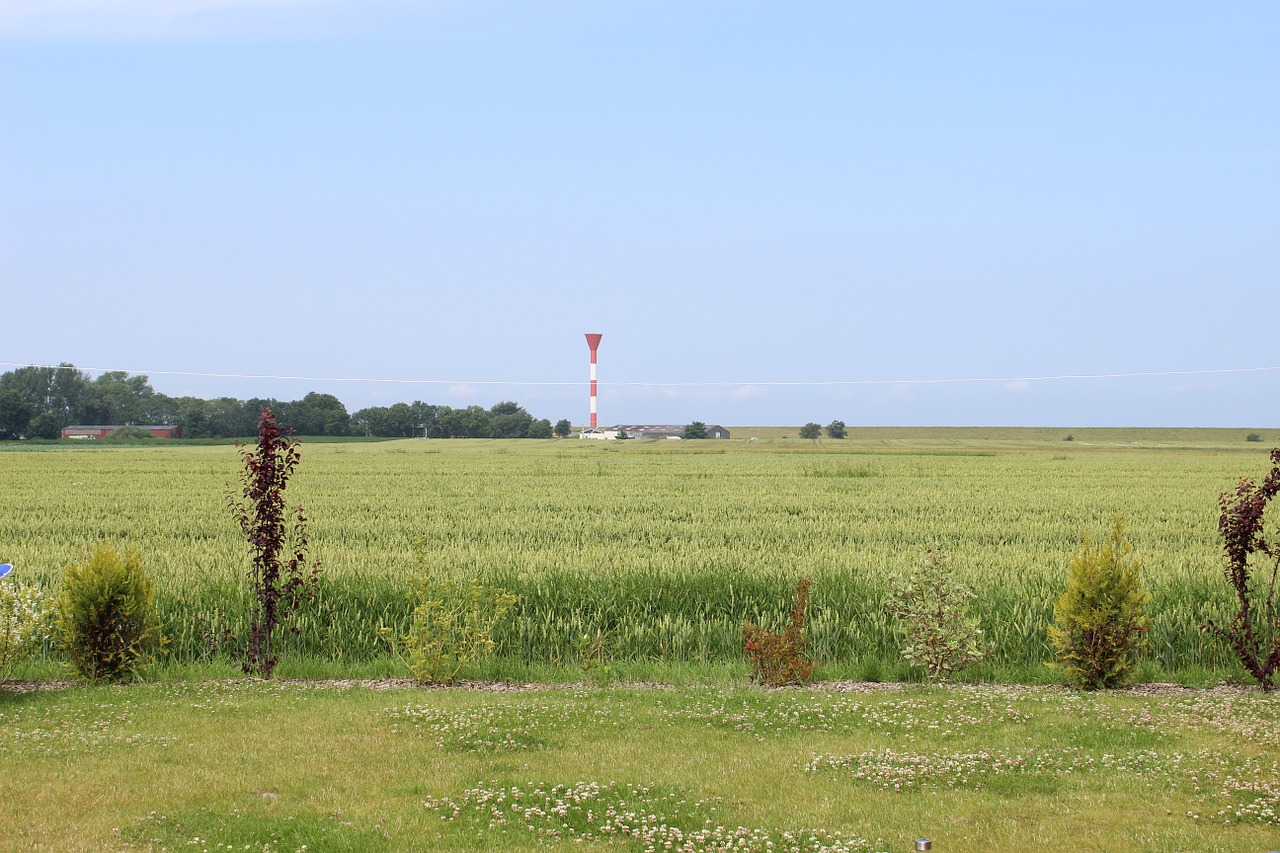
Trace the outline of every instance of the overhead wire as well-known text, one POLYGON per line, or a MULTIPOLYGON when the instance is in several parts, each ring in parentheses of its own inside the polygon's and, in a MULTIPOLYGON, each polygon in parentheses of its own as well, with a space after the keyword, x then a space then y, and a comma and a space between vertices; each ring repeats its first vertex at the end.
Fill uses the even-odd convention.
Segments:
MULTIPOLYGON (((859 386, 1026 382, 1192 376, 1271 372, 1280 371, 1280 366, 1214 368, 1179 370, 1113 372, 1105 373, 1037 375, 994 377, 960 377, 820 380, 665 381, 599 381, 600 386, 666 388, 699 387, 859 386)), ((357 383, 409 384, 431 385, 576 386, 584 384, 586 380, 429 379, 373 377, 328 377, 280 374, 257 374, 102 367, 6 362, 0 361, 0 366, 18 368, 73 369, 89 373, 120 372, 133 375, 154 375, 225 379, 357 383)))

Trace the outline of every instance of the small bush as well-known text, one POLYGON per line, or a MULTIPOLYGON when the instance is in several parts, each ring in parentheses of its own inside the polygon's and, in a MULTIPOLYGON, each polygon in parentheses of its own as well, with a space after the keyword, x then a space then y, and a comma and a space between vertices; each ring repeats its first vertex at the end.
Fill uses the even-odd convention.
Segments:
POLYGON ((1273 449, 1270 456, 1273 467, 1259 485, 1246 478, 1240 480, 1235 492, 1219 495, 1219 530, 1227 560, 1225 575, 1236 596, 1238 610, 1231 621, 1222 625, 1210 620, 1205 627, 1213 634, 1230 644, 1241 664, 1258 682, 1264 692, 1273 689, 1280 666, 1280 602, 1276 601, 1280 579, 1280 528, 1268 537, 1265 527, 1269 502, 1280 495, 1280 449, 1273 449))
POLYGON ((910 573, 891 576, 889 584, 888 608, 895 616, 905 641, 900 652, 906 660, 924 668, 930 680, 943 680, 985 657, 983 633, 976 619, 967 616, 968 603, 976 597, 973 590, 953 577, 944 552, 928 550, 910 573))
POLYGON ((393 649, 410 670, 413 678, 423 684, 450 683, 456 680, 461 668, 494 650, 493 631, 518 599, 501 588, 485 586, 475 579, 465 582, 438 581, 421 572, 414 583, 418 602, 412 615, 409 632, 398 641, 389 637, 390 629, 381 629, 393 649))
POLYGON ((1142 580, 1140 562, 1132 556, 1132 545, 1125 539, 1123 519, 1116 518, 1108 543, 1097 550, 1086 537, 1080 552, 1072 560, 1067 589, 1059 598, 1054 607, 1054 624, 1049 627, 1049 634, 1068 678, 1075 686, 1088 690, 1116 687, 1124 683, 1136 665, 1139 652, 1145 644, 1148 624, 1145 612, 1150 596, 1142 580))
POLYGON ((751 670, 750 681, 773 687, 807 682, 812 676, 814 664, 804 656, 804 649, 808 642, 806 627, 807 609, 812 583, 809 579, 803 578, 798 583, 794 602, 787 626, 782 633, 773 633, 750 623, 744 623, 743 632, 751 670))
POLYGON ((233 643, 233 654, 240 659, 244 673, 270 679, 279 658, 276 636, 280 627, 297 628, 289 623, 303 604, 312 600, 321 570, 319 562, 308 563, 307 519, 300 505, 291 512, 286 510, 284 491, 300 460, 300 449, 287 430, 281 428, 270 408, 263 406, 259 422, 257 443, 252 450, 237 446, 242 459, 241 488, 238 493, 228 488, 227 502, 248 543, 253 566, 248 573, 253 589, 248 635, 242 646, 233 643))
POLYGON ((1249 433, 1246 437, 1246 441, 1251 442, 1260 442, 1262 439, 1260 434, 1256 433, 1249 433))
POLYGON ((14 665, 38 651, 50 635, 53 625, 53 609, 39 587, 20 584, 12 580, 0 581, 0 678, 6 677, 14 665))
POLYGON ((147 441, 158 442, 157 436, 148 430, 134 426, 122 426, 110 432, 102 441, 119 442, 147 441))
POLYGON ((104 544, 87 563, 70 566, 65 572, 57 608, 58 635, 75 668, 83 677, 96 681, 116 681, 134 675, 150 647, 159 637, 154 607, 154 583, 146 573, 136 552, 130 551, 121 556, 104 544))

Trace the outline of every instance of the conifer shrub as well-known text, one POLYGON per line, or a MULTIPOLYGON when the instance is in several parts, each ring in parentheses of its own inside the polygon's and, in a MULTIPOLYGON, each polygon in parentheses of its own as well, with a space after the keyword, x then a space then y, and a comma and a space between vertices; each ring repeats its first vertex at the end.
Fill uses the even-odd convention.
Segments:
POLYGON ((748 622, 743 625, 745 648, 750 661, 750 681, 772 687, 804 683, 811 679, 815 665, 803 654, 809 640, 806 628, 807 611, 812 585, 808 578, 802 578, 798 583, 792 610, 786 628, 780 633, 771 632, 748 622))
POLYGON ((1066 589, 1054 605, 1054 622, 1047 631, 1059 657, 1059 664, 1072 684, 1087 691, 1121 686, 1132 673, 1146 641, 1148 622, 1146 610, 1150 597, 1141 575, 1141 563, 1133 554, 1133 547, 1124 536, 1124 521, 1117 516, 1108 541, 1099 549, 1086 537, 1079 553, 1073 557, 1066 589))
POLYGON ((136 669, 159 640, 158 624, 154 606, 155 585, 145 570, 137 553, 131 550, 121 554, 103 544, 87 562, 70 566, 65 572, 57 604, 57 631, 60 643, 70 658, 72 665, 81 676, 94 681, 118 681, 136 675, 136 669))
POLYGON ((968 605, 977 596, 973 590, 954 577, 946 553, 928 549, 910 572, 890 576, 887 605, 898 621, 898 630, 902 640, 901 653, 904 659, 923 668, 931 681, 943 680, 984 658, 986 650, 978 620, 968 614, 968 605))
POLYGON ((0 582, 0 678, 5 678, 16 664, 38 651, 49 638, 53 627, 53 609, 40 587, 18 583, 11 577, 0 582))

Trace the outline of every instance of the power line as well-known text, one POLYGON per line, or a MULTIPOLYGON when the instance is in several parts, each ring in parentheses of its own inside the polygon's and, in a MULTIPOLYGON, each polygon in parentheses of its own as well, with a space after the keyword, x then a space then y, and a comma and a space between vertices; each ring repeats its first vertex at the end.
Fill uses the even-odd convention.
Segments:
MULTIPOLYGON (((859 386, 1028 382, 1075 380, 1091 380, 1255 373, 1280 371, 1280 366, 1127 372, 999 377, 971 377, 896 379, 709 381, 695 382, 601 381, 601 386, 669 388, 693 387, 792 386, 859 386)), ((368 377, 327 377, 292 375, 256 374, 134 369, 0 362, 2 366, 19 368, 72 369, 94 373, 117 372, 132 374, 252 380, 438 385, 579 386, 586 384, 586 380, 560 381, 538 380, 446 379, 407 379, 368 377)))

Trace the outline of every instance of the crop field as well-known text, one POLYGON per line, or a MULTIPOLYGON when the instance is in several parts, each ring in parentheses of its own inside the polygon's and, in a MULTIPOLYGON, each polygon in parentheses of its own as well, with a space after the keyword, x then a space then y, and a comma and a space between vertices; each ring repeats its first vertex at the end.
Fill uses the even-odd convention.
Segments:
MULTIPOLYGON (((301 617, 301 633, 286 640, 289 655, 354 664, 388 657, 378 628, 403 629, 410 613, 409 580, 417 570, 448 577, 480 577, 520 596, 498 635, 498 660, 573 665, 586 653, 608 661, 742 662, 741 621, 778 626, 801 576, 816 582, 810 622, 811 652, 829 673, 874 679, 902 675, 893 628, 884 606, 887 573, 908 568, 929 548, 945 550, 956 572, 978 590, 976 610, 993 651, 984 673, 1037 673, 1053 657, 1044 630, 1082 537, 1105 538, 1114 513, 1122 512, 1153 596, 1148 675, 1200 672, 1235 674, 1228 651, 1199 627, 1231 610, 1216 528, 1218 494, 1267 471, 1272 436, 1251 443, 1237 430, 852 430, 845 441, 803 442, 785 428, 734 428, 732 441, 641 442, 410 440, 369 443, 302 443, 302 463, 286 497, 305 506, 313 552, 325 566, 317 599, 301 617)), ((170 661, 195 662, 212 656, 205 634, 238 624, 245 610, 247 549, 225 503, 241 467, 233 446, 0 448, 0 561, 14 563, 23 578, 54 587, 65 565, 85 559, 99 541, 136 549, 155 578, 170 661)))

